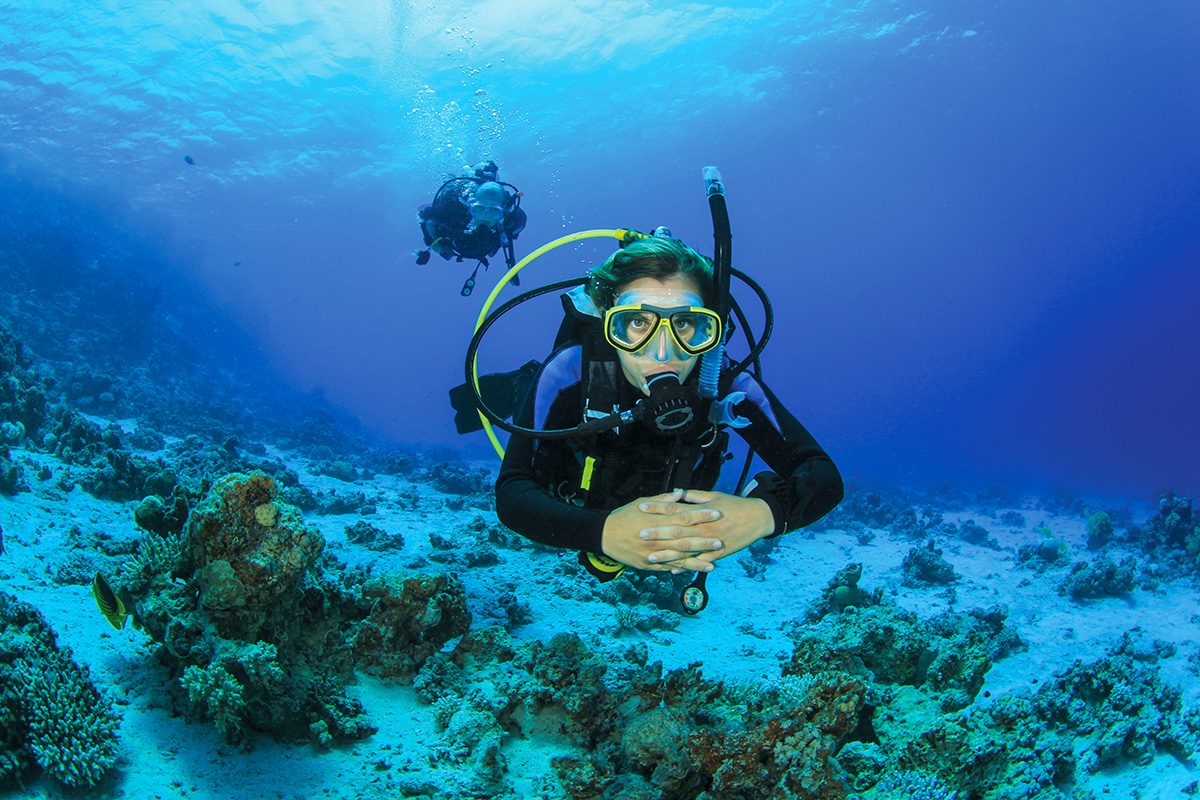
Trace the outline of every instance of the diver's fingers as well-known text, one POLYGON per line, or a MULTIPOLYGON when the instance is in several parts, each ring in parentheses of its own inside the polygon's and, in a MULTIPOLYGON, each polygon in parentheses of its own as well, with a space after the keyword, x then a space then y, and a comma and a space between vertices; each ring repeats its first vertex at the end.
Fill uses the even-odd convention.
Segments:
MULTIPOLYGON (((649 541, 674 541, 686 537, 696 537, 696 541, 700 541, 697 531, 694 527, 682 525, 658 525, 645 528, 638 532, 638 538, 649 541)), ((680 547, 679 549, 688 549, 680 547)))
POLYGON ((682 539, 677 542, 672 543, 673 547, 651 551, 646 558, 649 563, 669 563, 692 558, 707 552, 721 549, 723 545, 719 540, 697 539, 682 539))
POLYGON ((689 489, 687 490, 679 490, 682 494, 680 500, 684 503, 693 504, 710 502, 718 499, 722 493, 697 489, 689 489))
POLYGON ((700 553, 722 549, 724 545, 723 541, 718 538, 696 536, 693 531, 685 528, 673 528, 669 526, 665 528, 654 528, 641 532, 648 535, 642 537, 652 546, 659 543, 665 549, 683 552, 700 553))
POLYGON ((650 561, 645 569, 663 572, 670 572, 674 575, 679 575, 680 572, 711 572, 717 567, 712 563, 698 559, 690 553, 680 553, 671 551, 674 555, 678 555, 679 558, 668 561, 650 561))
POLYGON ((639 509, 645 513, 658 515, 663 517, 659 523, 687 526, 711 522, 721 518, 721 512, 715 509, 701 508, 674 503, 664 503, 644 502, 639 505, 639 509))
POLYGON ((665 493, 646 498, 646 500, 653 501, 671 503, 679 501, 685 495, 685 490, 681 489, 675 489, 670 492, 665 493))

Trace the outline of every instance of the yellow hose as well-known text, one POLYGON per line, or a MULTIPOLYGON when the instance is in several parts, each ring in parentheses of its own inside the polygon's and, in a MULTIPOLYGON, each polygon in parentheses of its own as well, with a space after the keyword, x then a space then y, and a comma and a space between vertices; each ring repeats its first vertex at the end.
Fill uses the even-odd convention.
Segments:
MULTIPOLYGON (((629 236, 641 237, 646 235, 629 229, 593 229, 570 234, 551 241, 530 253, 506 272, 488 296, 478 316, 473 333, 478 331, 486 319, 493 304, 506 284, 530 263, 545 254, 561 246, 575 242, 593 238, 614 238, 620 241, 629 236)), ((484 429, 498 455, 502 459, 504 455, 504 450, 497 437, 490 421, 482 412, 477 410, 484 429)), ((478 371, 478 351, 472 361, 472 375, 476 390, 480 391, 478 371)))

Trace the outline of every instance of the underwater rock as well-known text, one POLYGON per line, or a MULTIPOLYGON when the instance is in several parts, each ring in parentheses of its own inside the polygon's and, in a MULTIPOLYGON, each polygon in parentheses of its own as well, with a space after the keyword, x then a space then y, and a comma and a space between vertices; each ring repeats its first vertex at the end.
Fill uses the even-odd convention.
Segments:
POLYGON ((647 608, 621 603, 614 608, 616 634, 620 635, 625 632, 638 632, 647 633, 657 630, 676 630, 681 622, 681 615, 677 612, 664 610, 656 608, 647 608))
POLYGON ((1026 519, 1024 515, 1019 512, 1012 510, 1003 512, 998 519, 1001 524, 1017 528, 1024 528, 1026 525, 1026 519))
POLYGON ((1031 699, 1032 716, 1025 723, 1084 738, 1086 744, 1078 765, 1088 773, 1125 764, 1146 765, 1160 750, 1186 761, 1200 749, 1200 711, 1183 709, 1180 689, 1164 682, 1160 676, 1155 650, 1141 645, 1141 633, 1135 630, 1123 635, 1104 658, 1088 663, 1078 661, 1042 688, 1031 699))
POLYGON ((320 491, 315 494, 315 512, 322 515, 347 514, 367 515, 375 513, 376 507, 373 501, 369 501, 364 492, 339 493, 331 491, 320 491))
POLYGON ((71 788, 94 787, 115 764, 118 746, 119 718, 110 700, 96 689, 86 668, 73 661, 70 651, 57 645, 57 636, 37 609, 12 595, 0 591, 0 786, 23 785, 40 770, 71 788))
POLYGON ((863 607, 877 605, 882 602, 883 591, 879 589, 868 591, 860 588, 858 584, 861 578, 863 565, 857 562, 848 565, 837 572, 823 590, 820 598, 809 606, 804 618, 808 622, 816 622, 831 614, 838 614, 850 607, 863 607))
POLYGON ((192 512, 188 524, 191 556, 199 568, 201 604, 211 616, 223 637, 251 642, 258 639, 263 624, 277 603, 295 590, 324 547, 324 540, 316 529, 304 527, 298 510, 279 501, 275 480, 261 471, 248 474, 235 473, 219 480, 192 512))
POLYGON ((957 526, 957 537, 972 544, 993 549, 999 549, 999 545, 986 528, 979 524, 973 519, 967 519, 957 526))
POLYGON ((1077 562, 1073 564, 1069 573, 1058 586, 1058 592, 1069 596, 1074 600, 1124 596, 1134 590, 1137 572, 1137 562, 1134 557, 1128 556, 1117 563, 1104 556, 1093 562, 1077 562))
POLYGON ((1175 560, 1189 572, 1200 572, 1200 549, 1195 546, 1196 537, 1200 535, 1200 523, 1196 520, 1191 498, 1169 491, 1160 497, 1158 511, 1144 524, 1131 526, 1127 535, 1129 541, 1160 561, 1175 560))
POLYGON ((100 414, 111 413, 117 404, 122 392, 120 383, 111 375, 84 367, 74 367, 66 371, 58 370, 61 379, 59 383, 67 400, 72 404, 86 411, 100 414))
POLYGON ((1041 535, 1038 542, 1020 545, 1017 550, 1016 559, 1018 566, 1034 570, 1041 574, 1050 568, 1064 566, 1068 563, 1070 551, 1066 542, 1056 538, 1049 528, 1042 526, 1036 530, 1041 535))
POLYGON ((159 451, 165 447, 166 441, 162 434, 149 425, 139 424, 135 430, 128 437, 129 444, 133 447, 148 451, 159 451))
POLYGON ((26 437, 25 429, 23 423, 19 422, 3 421, 0 425, 0 446, 5 445, 20 445, 26 437))
POLYGON ((455 575, 421 575, 405 579, 391 576, 368 582, 362 589, 363 599, 372 604, 369 613, 359 626, 351 641, 355 656, 361 668, 376 676, 410 682, 424 662, 447 642, 466 633, 471 621, 462 584, 455 575))
POLYGON ((189 504, 187 496, 182 487, 175 486, 172 492, 170 507, 158 494, 147 495, 134 510, 134 521, 139 528, 163 536, 180 533, 187 521, 189 513, 189 504))
POLYGON ((29 486, 25 478, 23 468, 13 460, 7 447, 0 445, 0 494, 13 495, 22 492, 29 491, 29 486))
POLYGON ((389 533, 365 521, 361 520, 345 527, 345 535, 349 542, 367 547, 369 549, 379 551, 402 550, 406 541, 401 533, 389 533))
POLYGON ((470 469, 459 464, 435 463, 427 469, 427 480, 434 488, 443 493, 457 495, 470 495, 490 490, 493 482, 486 470, 480 468, 470 469))
POLYGON ((314 466, 315 474, 323 475, 337 479, 346 482, 353 482, 357 480, 359 476, 358 471, 350 461, 343 459, 321 462, 314 466))
POLYGON ((968 614, 948 612, 924 620, 888 601, 861 607, 851 606, 836 614, 825 614, 818 623, 799 626, 791 633, 794 643, 792 658, 783 668, 783 675, 815 675, 824 670, 838 670, 879 685, 906 685, 916 687, 935 699, 945 712, 969 706, 979 692, 993 660, 1018 645, 1011 641, 998 644, 1009 636, 1004 609, 975 610, 968 614))
POLYGON ((395 476, 410 476, 420 468, 420 461, 416 456, 405 451, 390 451, 385 454, 376 454, 370 460, 371 467, 376 472, 383 474, 395 476))
POLYGON ((657 609, 677 614, 680 608, 680 596, 683 590, 693 578, 689 574, 673 575, 666 572, 627 570, 622 574, 622 578, 596 586, 594 581, 578 563, 574 557, 562 565, 575 579, 573 588, 587 587, 581 597, 598 598, 611 604, 616 608, 647 609, 657 609))
POLYGON ((856 533, 868 529, 881 529, 890 527, 905 511, 908 507, 903 499, 885 499, 880 493, 856 491, 852 488, 846 491, 843 501, 827 515, 805 529, 812 532, 833 529, 842 529, 856 533))
POLYGON ((942 556, 942 549, 937 547, 935 542, 931 538, 924 548, 913 548, 908 551, 902 563, 903 586, 920 587, 947 585, 959 580, 959 576, 951 565, 942 556))
POLYGON ((150 478, 164 469, 164 465, 156 460, 133 454, 122 448, 120 429, 111 425, 104 429, 72 410, 66 408, 58 417, 53 428, 44 441, 45 446, 64 462, 83 469, 77 480, 79 485, 95 497, 123 501, 141 498, 146 494, 145 487, 150 478))
POLYGON ((942 529, 945 523, 942 513, 927 506, 920 509, 911 506, 901 510, 888 527, 896 535, 912 540, 920 540, 929 538, 932 534, 942 529))
POLYGON ((1100 550, 1113 541, 1115 532, 1113 521, 1105 511, 1097 511, 1088 516, 1086 525, 1087 537, 1086 542, 1088 550, 1100 550))

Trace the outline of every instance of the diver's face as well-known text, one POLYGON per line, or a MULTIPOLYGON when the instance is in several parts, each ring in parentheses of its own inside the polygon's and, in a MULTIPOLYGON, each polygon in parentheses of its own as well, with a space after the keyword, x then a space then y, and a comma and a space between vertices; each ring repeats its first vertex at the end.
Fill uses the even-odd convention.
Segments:
MULTIPOLYGON (((617 350, 618 359, 626 379, 645 395, 649 395, 647 384, 650 377, 666 372, 674 373, 682 384, 696 367, 700 357, 690 355, 681 349, 663 327, 639 350, 633 353, 617 350)), ((648 304, 666 308, 703 305, 701 294, 694 282, 681 276, 671 276, 663 280, 652 278, 639 278, 622 286, 615 300, 614 306, 648 304)))

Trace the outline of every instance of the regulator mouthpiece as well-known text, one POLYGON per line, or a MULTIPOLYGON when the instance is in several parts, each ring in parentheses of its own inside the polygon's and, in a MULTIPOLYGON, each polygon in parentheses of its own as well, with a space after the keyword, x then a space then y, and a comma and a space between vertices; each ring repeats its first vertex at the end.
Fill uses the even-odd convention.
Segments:
POLYGON ((698 393, 692 388, 683 386, 680 382, 678 376, 672 373, 664 373, 650 378, 647 384, 650 395, 638 402, 638 418, 662 435, 681 435, 687 433, 700 418, 697 407, 700 401, 698 393))

